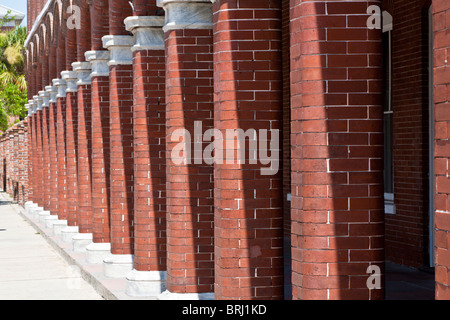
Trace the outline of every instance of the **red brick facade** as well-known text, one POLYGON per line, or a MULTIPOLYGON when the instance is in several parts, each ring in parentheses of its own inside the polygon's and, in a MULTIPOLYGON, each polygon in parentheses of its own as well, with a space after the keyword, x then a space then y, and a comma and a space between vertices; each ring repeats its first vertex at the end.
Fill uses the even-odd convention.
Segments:
POLYGON ((447 0, 384 1, 268 0, 200 0, 179 2, 172 0, 135 0, 131 2, 118 0, 81 2, 81 28, 72 30, 67 24, 67 2, 54 0, 36 23, 45 1, 29 1, 29 26, 33 26, 26 44, 30 107, 29 118, 2 136, 0 146, 3 187, 22 204, 30 201, 77 229, 80 235, 92 234, 92 244, 111 245, 103 262, 108 277, 126 277, 129 296, 156 296, 160 299, 186 297, 196 299, 385 299, 384 285, 374 289, 368 285, 372 270, 379 270, 383 280, 385 260, 417 268, 435 266, 437 299, 450 299, 450 229, 448 168, 449 76, 448 67, 450 6, 447 0), (392 169, 394 215, 385 210, 384 151, 386 144, 386 78, 386 48, 383 24, 369 29, 369 6, 381 8, 392 15, 392 169), (247 134, 246 151, 238 163, 225 161, 241 155, 233 135, 241 131, 247 134), (45 89, 51 96, 54 85, 59 94, 46 102, 45 89), (54 23, 53 34, 40 26, 54 23), (252 137, 260 148, 252 150, 252 137), (87 66, 81 75, 79 65, 87 66))

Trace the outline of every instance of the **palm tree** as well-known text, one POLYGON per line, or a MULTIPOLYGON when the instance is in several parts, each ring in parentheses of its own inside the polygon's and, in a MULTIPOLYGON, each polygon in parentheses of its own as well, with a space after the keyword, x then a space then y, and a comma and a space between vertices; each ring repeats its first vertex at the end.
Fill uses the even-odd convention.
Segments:
POLYGON ((23 118, 26 114, 25 106, 27 95, 27 85, 24 73, 25 66, 24 59, 24 45, 27 35, 27 31, 25 27, 19 27, 0 35, 0 131, 5 131, 11 125, 23 118))
POLYGON ((0 35, 0 86, 6 87, 9 84, 13 84, 24 91, 28 90, 24 74, 24 55, 23 57, 24 44, 27 35, 25 27, 18 27, 13 30, 8 32, 4 35, 0 35))

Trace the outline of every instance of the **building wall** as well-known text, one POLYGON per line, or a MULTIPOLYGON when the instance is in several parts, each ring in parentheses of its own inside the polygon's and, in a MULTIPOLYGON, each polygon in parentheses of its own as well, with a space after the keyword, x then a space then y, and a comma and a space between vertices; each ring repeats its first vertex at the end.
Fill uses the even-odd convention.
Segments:
MULTIPOLYGON (((169 12, 180 6, 186 15, 168 15, 165 24, 140 25, 127 17, 156 17, 164 14, 154 1, 133 0, 136 11, 132 12, 127 1, 108 1, 92 0, 91 7, 82 7, 82 14, 97 17, 98 10, 109 13, 108 18, 84 20, 81 30, 69 30, 66 25, 68 1, 54 1, 42 22, 54 26, 52 35, 42 25, 29 37, 27 62, 30 87, 30 106, 42 107, 42 90, 63 78, 67 85, 51 110, 56 113, 57 130, 48 130, 46 107, 29 112, 33 128, 31 140, 33 202, 57 215, 60 207, 53 205, 45 176, 50 177, 67 201, 67 218, 72 228, 92 224, 95 236, 92 244, 112 244, 110 263, 119 258, 134 275, 153 271, 165 275, 168 294, 210 297, 213 292, 216 299, 290 298, 297 299, 383 299, 383 289, 373 291, 367 287, 368 268, 379 267, 383 275, 385 259, 416 267, 425 265, 427 244, 427 108, 425 20, 421 19, 426 3, 422 1, 387 1, 394 17, 394 152, 396 216, 384 216, 382 189, 382 61, 381 30, 367 30, 367 7, 383 1, 326 1, 218 0, 184 1, 172 6, 163 4, 169 12), (175 145, 170 139, 172 129, 195 129, 195 120, 203 121, 204 129, 280 129, 281 154, 280 171, 272 176, 261 175, 261 165, 198 164, 174 163, 168 158, 175 145), (102 64, 102 75, 90 84, 77 85, 83 75, 75 70, 73 62, 84 62, 88 49, 109 52, 109 57, 90 62, 93 70, 102 64), (108 204, 93 201, 79 192, 99 185, 108 195, 103 198, 108 204), (159 163, 143 145, 146 138, 157 146, 154 150, 166 153, 166 165, 159 163), (91 96, 91 121, 85 121, 82 111, 90 104, 84 100, 87 89, 91 96), (51 141, 66 144, 56 148, 57 161, 42 161, 56 153, 51 141), (86 139, 102 149, 86 152, 86 139), (51 175, 55 162, 65 174, 51 175), (158 39, 160 43, 146 47, 143 42, 158 39), (143 89, 141 79, 156 82, 143 89), (144 109, 150 96, 155 109, 144 109), (164 60, 165 72, 153 65, 164 60), (154 37, 139 37, 139 32, 160 35, 154 37), (166 181, 166 190, 160 190, 163 176, 166 181), (165 122, 166 138, 160 134, 165 122), (106 171, 97 165, 98 156, 106 171), (78 215, 81 203, 85 212, 78 215)), ((447 295, 448 242, 447 208, 442 206, 437 232, 440 297, 447 295)), ((443 0, 436 0, 436 17, 441 29, 448 7, 443 0)), ((442 205, 448 193, 446 179, 437 184, 437 204, 442 205)), ((31 26, 45 1, 29 1, 31 26)), ((8 162, 14 160, 14 140, 6 139, 3 149, 8 162)), ((445 114, 439 127, 438 146, 445 144, 445 114)), ((448 101, 444 85, 438 93, 441 111, 448 101)), ((440 180, 444 178, 447 153, 441 149, 440 180)), ((442 32, 436 34, 443 56, 448 46, 442 32)), ((440 68, 438 85, 448 80, 440 68)), ((435 66, 445 67, 446 59, 439 59, 435 66)), ((79 228, 86 235, 92 228, 79 228)))
POLYGON ((29 192, 30 194, 28 179, 29 175, 28 170, 29 167, 28 162, 28 124, 27 119, 18 123, 2 134, 0 138, 0 185, 4 192, 5 192, 21 205, 23 206, 29 199, 29 192))
POLYGON ((386 10, 393 15, 392 50, 393 85, 392 89, 393 119, 394 189, 394 200, 396 208, 396 215, 385 215, 386 249, 386 259, 394 262, 413 267, 428 266, 429 216, 429 183, 428 176, 429 164, 428 155, 429 149, 428 60, 428 10, 430 3, 426 1, 407 1, 400 0, 392 2, 386 1, 386 10))

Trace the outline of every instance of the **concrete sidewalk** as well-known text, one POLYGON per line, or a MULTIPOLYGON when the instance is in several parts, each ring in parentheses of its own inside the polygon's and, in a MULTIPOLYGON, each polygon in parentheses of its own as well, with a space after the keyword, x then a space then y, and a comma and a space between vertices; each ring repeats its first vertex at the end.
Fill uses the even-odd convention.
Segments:
POLYGON ((63 259, 30 223, 18 213, 18 205, 10 202, 8 196, 1 191, 0 196, 0 300, 103 300, 102 296, 87 282, 82 278, 78 267, 70 264, 63 259))

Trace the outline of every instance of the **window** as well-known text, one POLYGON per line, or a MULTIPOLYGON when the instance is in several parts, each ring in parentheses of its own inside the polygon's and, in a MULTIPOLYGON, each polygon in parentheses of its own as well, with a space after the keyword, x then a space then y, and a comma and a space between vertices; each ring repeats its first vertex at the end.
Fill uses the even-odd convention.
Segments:
POLYGON ((384 139, 384 189, 385 211, 386 214, 395 214, 394 191, 394 177, 393 154, 393 117, 392 94, 392 17, 388 12, 384 11, 383 14, 383 46, 384 68, 384 139))

